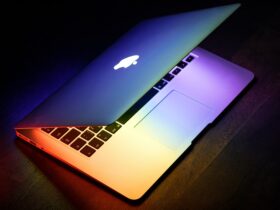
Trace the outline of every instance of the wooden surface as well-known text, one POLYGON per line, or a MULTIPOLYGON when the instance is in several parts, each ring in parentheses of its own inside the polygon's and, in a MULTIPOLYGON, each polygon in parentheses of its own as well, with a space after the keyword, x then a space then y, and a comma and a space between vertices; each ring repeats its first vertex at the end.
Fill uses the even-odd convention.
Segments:
POLYGON ((71 5, 66 7, 59 5, 37 5, 37 10, 32 9, 27 5, 12 5, 8 8, 18 16, 7 16, 7 34, 6 68, 1 71, 0 134, 0 209, 216 209, 280 209, 280 140, 279 136, 280 80, 279 65, 280 51, 280 9, 274 5, 244 2, 244 6, 202 43, 201 46, 217 54, 254 72, 256 79, 218 119, 213 125, 199 136, 192 150, 186 152, 141 200, 134 202, 127 200, 103 186, 73 170, 51 157, 14 137, 13 125, 18 121, 65 81, 76 73, 91 59, 111 44, 115 39, 138 21, 145 17, 150 17, 220 4, 228 1, 211 1, 211 3, 191 1, 186 3, 162 3, 159 8, 155 3, 148 6, 143 3, 136 6, 124 4, 124 9, 115 5, 103 5, 93 4, 89 9, 86 4, 81 6, 71 5))

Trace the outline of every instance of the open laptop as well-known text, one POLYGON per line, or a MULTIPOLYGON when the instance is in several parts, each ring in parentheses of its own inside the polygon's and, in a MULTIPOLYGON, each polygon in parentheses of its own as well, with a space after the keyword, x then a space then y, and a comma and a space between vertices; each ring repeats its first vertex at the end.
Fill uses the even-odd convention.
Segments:
POLYGON ((17 136, 116 191, 126 197, 133 200, 141 198, 145 193, 192 143, 196 136, 219 115, 250 82, 253 78, 253 74, 249 71, 200 48, 195 48, 202 40, 239 7, 239 4, 228 5, 147 20, 142 22, 136 26, 91 63, 80 73, 64 85, 20 122, 16 128, 17 136))

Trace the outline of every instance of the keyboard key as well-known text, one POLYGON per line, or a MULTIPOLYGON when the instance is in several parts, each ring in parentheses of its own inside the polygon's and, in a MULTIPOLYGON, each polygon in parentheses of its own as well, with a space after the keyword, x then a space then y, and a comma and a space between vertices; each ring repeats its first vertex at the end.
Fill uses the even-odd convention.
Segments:
POLYGON ((96 136, 102 140, 107 141, 112 135, 107 132, 103 130, 96 136))
POLYGON ((174 75, 173 75, 169 73, 165 75, 164 78, 165 80, 170 81, 174 78, 174 75))
POLYGON ((94 149, 88 146, 85 146, 80 152, 85 155, 89 157, 96 151, 94 149))
POLYGON ((86 144, 86 141, 85 141, 80 138, 79 138, 71 144, 71 148, 72 147, 77 150, 78 150, 86 144))
POLYGON ((183 61, 180 61, 177 65, 178 67, 183 68, 188 65, 187 64, 187 63, 183 61))
POLYGON ((66 133, 69 129, 66 127, 60 127, 62 128, 58 128, 51 133, 52 136, 58 139, 66 133))
POLYGON ((47 133, 49 133, 55 129, 50 127, 49 127, 47 128, 41 128, 41 130, 47 133))
POLYGON ((187 62, 191 62, 194 58, 194 56, 190 55, 185 59, 187 62))
POLYGON ((94 133, 98 133, 102 128, 102 126, 90 126, 89 129, 90 130, 94 132, 94 133))
POLYGON ((96 138, 93 139, 93 140, 89 142, 89 146, 90 145, 95 148, 98 149, 103 145, 103 142, 96 138))
POLYGON ((173 70, 172 73, 172 74, 177 75, 181 70, 182 69, 177 68, 173 70))
POLYGON ((105 130, 109 131, 109 132, 114 134, 115 133, 121 128, 121 125, 115 122, 111 124, 106 127, 105 130))
POLYGON ((80 132, 74 129, 73 129, 69 131, 66 135, 62 137, 61 141, 67 144, 71 143, 80 133, 80 132))
POLYGON ((143 96, 130 108, 117 120, 119 123, 124 124, 139 110, 152 98, 156 95, 159 91, 154 88, 152 88, 143 96))
POLYGON ((156 88, 161 89, 167 84, 167 82, 163 80, 160 80, 155 86, 156 88))
POLYGON ((89 131, 85 131, 81 136, 82 138, 86 140, 90 140, 94 135, 95 134, 89 131))
POLYGON ((78 130, 83 131, 88 127, 86 126, 80 126, 76 127, 78 130))

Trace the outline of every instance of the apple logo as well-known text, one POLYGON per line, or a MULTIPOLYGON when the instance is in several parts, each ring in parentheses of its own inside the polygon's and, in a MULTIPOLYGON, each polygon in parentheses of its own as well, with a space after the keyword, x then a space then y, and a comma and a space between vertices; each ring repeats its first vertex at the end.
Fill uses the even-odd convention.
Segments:
POLYGON ((130 56, 123 59, 117 64, 114 66, 114 70, 117 70, 121 68, 127 68, 133 64, 134 65, 138 64, 137 63, 137 59, 138 60, 140 56, 138 55, 132 55, 134 56, 130 56))

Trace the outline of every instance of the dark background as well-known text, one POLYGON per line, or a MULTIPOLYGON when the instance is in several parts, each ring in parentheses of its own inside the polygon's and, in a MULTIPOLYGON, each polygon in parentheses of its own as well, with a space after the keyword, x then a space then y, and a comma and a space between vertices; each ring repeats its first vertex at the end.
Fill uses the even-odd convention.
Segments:
POLYGON ((257 78, 234 102, 209 129, 200 136, 191 151, 184 154, 164 176, 147 194, 144 198, 136 202, 128 201, 105 187, 82 175, 40 151, 18 140, 14 134, 13 127, 18 121, 67 80, 77 73, 92 59, 108 47, 120 36, 142 19, 230 3, 235 1, 217 1, 176 1, 146 2, 142 1, 120 2, 97 2, 85 3, 79 2, 49 3, 13 3, 2 5, 1 20, 1 39, 2 63, 0 81, 0 208, 7 209, 135 209, 280 209, 280 142, 279 134, 280 82, 279 78, 280 38, 280 8, 268 1, 258 3, 254 1, 240 1, 244 5, 203 42, 199 45, 217 54, 252 71, 257 78))

